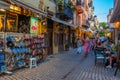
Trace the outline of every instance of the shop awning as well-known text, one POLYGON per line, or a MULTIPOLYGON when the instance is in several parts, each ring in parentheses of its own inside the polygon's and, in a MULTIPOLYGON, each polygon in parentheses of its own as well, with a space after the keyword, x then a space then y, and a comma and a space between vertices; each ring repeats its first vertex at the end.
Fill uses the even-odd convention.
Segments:
POLYGON ((9 9, 9 6, 11 6, 7 3, 3 1, 0 1, 0 8, 3 9, 9 9))
POLYGON ((51 19, 56 22, 69 26, 74 27, 76 28, 77 26, 68 22, 60 20, 60 19, 53 17, 51 19))
POLYGON ((11 0, 11 2, 24 8, 28 9, 37 13, 44 16, 47 16, 47 12, 44 12, 39 9, 34 7, 30 4, 25 2, 22 0, 23 1, 19 0, 11 0))
POLYGON ((117 21, 120 21, 120 0, 116 0, 116 4, 113 10, 112 16, 110 22, 113 23, 117 21))

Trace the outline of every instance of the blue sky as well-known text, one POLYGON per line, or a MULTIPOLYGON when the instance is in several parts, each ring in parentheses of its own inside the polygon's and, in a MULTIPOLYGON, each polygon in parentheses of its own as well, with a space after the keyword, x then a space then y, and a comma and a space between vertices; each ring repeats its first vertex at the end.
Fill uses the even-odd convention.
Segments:
POLYGON ((114 0, 93 0, 94 2, 93 3, 94 9, 95 7, 94 15, 97 15, 98 20, 101 22, 107 22, 107 16, 109 12, 109 9, 113 7, 114 0))

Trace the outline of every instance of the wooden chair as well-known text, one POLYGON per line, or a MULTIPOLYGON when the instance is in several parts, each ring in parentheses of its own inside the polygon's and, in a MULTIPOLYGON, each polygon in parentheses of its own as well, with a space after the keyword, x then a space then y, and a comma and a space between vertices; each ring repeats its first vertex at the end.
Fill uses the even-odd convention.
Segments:
POLYGON ((94 49, 95 59, 95 66, 98 60, 103 60, 104 65, 105 63, 106 57, 104 53, 104 50, 106 49, 102 48, 96 48, 98 49, 94 49))
POLYGON ((116 69, 114 75, 115 77, 118 71, 119 68, 120 70, 120 47, 118 50, 117 63, 116 69))

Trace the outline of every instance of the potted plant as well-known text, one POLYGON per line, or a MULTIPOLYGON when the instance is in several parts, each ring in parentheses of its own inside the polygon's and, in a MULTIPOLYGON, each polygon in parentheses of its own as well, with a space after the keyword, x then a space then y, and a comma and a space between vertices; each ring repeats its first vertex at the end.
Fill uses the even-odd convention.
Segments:
POLYGON ((75 5, 70 1, 68 4, 69 4, 70 8, 74 11, 78 10, 77 9, 75 5))
POLYGON ((113 46, 113 50, 117 52, 120 52, 120 42, 117 42, 119 43, 113 46))
POLYGON ((69 49, 69 44, 67 43, 65 43, 65 50, 68 51, 69 49))
POLYGON ((59 11, 63 10, 64 6, 64 1, 62 0, 57 0, 56 5, 57 3, 58 9, 59 11))

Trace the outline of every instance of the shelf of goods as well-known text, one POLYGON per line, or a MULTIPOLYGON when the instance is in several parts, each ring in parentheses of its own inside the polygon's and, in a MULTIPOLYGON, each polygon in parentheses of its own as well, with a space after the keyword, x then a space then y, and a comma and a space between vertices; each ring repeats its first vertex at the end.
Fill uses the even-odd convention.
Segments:
POLYGON ((7 33, 5 34, 6 38, 6 45, 7 43, 6 47, 5 51, 6 49, 6 65, 8 70, 14 70, 18 68, 24 67, 26 63, 25 62, 25 56, 28 51, 24 44, 24 35, 19 33, 7 33))
POLYGON ((2 50, 3 50, 4 46, 4 33, 0 33, 0 72, 4 72, 5 70, 5 55, 2 50))
POLYGON ((5 41, 5 37, 4 33, 1 32, 0 35, 0 73, 13 74, 11 72, 7 71, 6 67, 5 56, 6 58, 4 51, 5 45, 4 47, 5 43, 4 45, 5 41))
POLYGON ((44 42, 44 35, 34 35, 30 34, 14 33, 0 33, 0 72, 12 73, 8 71, 12 71, 23 67, 29 67, 30 62, 30 58, 32 57, 36 57, 37 59, 38 64, 40 61, 41 63, 41 59, 42 61, 46 56, 44 48, 45 47, 44 42))
POLYGON ((38 63, 45 58, 45 54, 44 47, 45 46, 44 43, 44 35, 31 35, 31 49, 32 55, 33 57, 37 57, 38 63))

